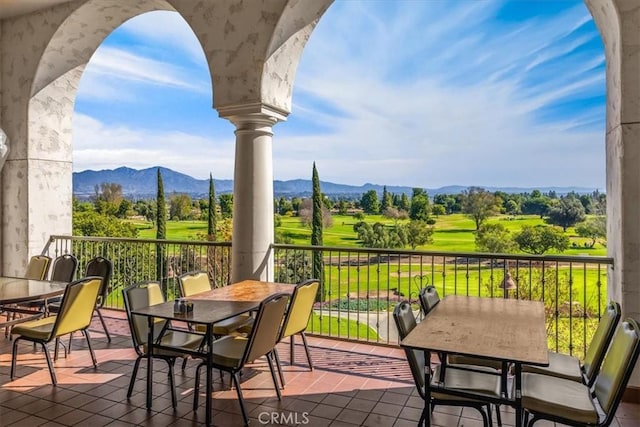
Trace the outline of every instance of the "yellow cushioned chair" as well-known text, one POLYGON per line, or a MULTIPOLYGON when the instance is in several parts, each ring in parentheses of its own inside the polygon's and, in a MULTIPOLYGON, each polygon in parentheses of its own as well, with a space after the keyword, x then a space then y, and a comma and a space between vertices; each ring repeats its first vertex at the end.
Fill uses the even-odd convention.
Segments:
MULTIPOLYGON (((283 293, 279 293, 266 298, 260 304, 251 333, 247 337, 227 335, 213 342, 211 348, 213 363, 213 368, 222 370, 230 373, 236 388, 245 425, 248 425, 248 420, 239 379, 239 373, 247 363, 266 355, 266 357, 279 401, 281 396, 272 360, 274 350, 280 336, 281 327, 290 295, 283 293)), ((200 368, 207 364, 203 361, 196 370, 193 408, 194 412, 198 407, 200 368)))
MULTIPOLYGON (((178 279, 181 297, 187 297, 211 290, 212 288, 207 272, 203 271, 193 271, 180 275, 178 279)), ((247 314, 242 314, 217 323, 213 325, 213 335, 220 336, 228 335, 232 332, 247 325, 252 321, 251 316, 247 314)), ((196 331, 201 332, 205 331, 204 325, 196 325, 196 331)))
MULTIPOLYGON (((292 365, 294 362, 294 335, 300 335, 302 339, 310 370, 313 370, 313 365, 305 333, 314 305, 320 282, 316 279, 310 279, 296 285, 285 318, 282 329, 280 340, 287 337, 291 337, 290 346, 290 360, 292 365)), ((280 364, 278 353, 276 348, 275 355, 282 386, 284 387, 285 383, 280 364)))
POLYGON ((18 335, 13 344, 12 359, 10 376, 12 380, 15 375, 18 342, 22 340, 30 341, 42 345, 46 358, 53 384, 57 384, 55 373, 48 349, 46 344, 59 337, 79 330, 86 338, 88 346, 93 362, 94 368, 98 365, 92 348, 88 330, 102 279, 98 277, 87 277, 72 283, 67 286, 63 295, 60 310, 56 315, 23 323, 13 327, 12 334, 18 335))
MULTIPOLYGON (((127 394, 127 398, 131 397, 140 362, 148 353, 148 320, 145 316, 131 315, 133 310, 159 304, 165 302, 159 281, 145 281, 130 286, 123 290, 123 297, 134 348, 137 355, 127 394)), ((185 356, 184 350, 194 351, 202 345, 203 335, 172 329, 167 320, 155 318, 154 331, 156 340, 162 334, 160 341, 161 345, 175 348, 175 351, 160 349, 154 351, 153 357, 167 361, 169 370, 168 375, 173 407, 176 408, 177 403, 174 380, 174 366, 176 358, 185 356)))
POLYGON ((24 276, 24 278, 35 280, 45 280, 51 263, 51 258, 47 256, 41 255, 31 257, 27 266, 24 276))
POLYGON ((522 381, 522 405, 525 410, 525 425, 527 425, 528 417, 532 415, 528 427, 540 420, 548 420, 567 425, 585 427, 601 427, 608 426, 613 422, 616 411, 634 368, 640 354, 640 328, 635 320, 628 318, 618 326, 600 370, 592 386, 568 379, 533 373, 524 373, 522 381))
POLYGON ((549 352, 549 366, 545 367, 528 365, 523 365, 523 372, 535 373, 553 376, 583 383, 589 386, 593 385, 607 350, 611 342, 621 315, 621 310, 620 306, 617 302, 611 301, 607 306, 604 314, 601 319, 589 345, 583 362, 573 356, 554 352, 549 352))

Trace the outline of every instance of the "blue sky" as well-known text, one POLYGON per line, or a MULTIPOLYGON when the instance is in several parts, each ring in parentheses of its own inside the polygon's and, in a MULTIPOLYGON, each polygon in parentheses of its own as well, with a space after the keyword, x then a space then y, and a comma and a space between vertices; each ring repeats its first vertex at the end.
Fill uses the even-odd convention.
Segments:
MULTIPOLYGON (((293 96, 293 108, 288 120, 274 126, 274 179, 310 178, 312 162, 316 161, 321 180, 358 185, 366 183, 434 188, 446 185, 507 186, 533 187, 552 186, 605 187, 605 64, 601 38, 582 0, 494 1, 490 0, 336 1, 321 20, 308 43, 298 69, 293 96)), ((151 12, 127 21, 107 38, 87 66, 79 87, 74 120, 74 171, 108 169, 126 165, 137 169, 160 165, 200 178, 233 178, 235 128, 213 110, 210 79, 201 48, 186 23, 174 12, 151 12)))

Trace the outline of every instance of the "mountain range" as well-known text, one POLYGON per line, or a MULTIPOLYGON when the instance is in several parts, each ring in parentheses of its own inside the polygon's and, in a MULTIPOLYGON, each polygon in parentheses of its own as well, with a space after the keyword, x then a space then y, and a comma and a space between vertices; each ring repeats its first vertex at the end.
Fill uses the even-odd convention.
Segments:
MULTIPOLYGON (((161 171, 164 187, 166 193, 186 193, 195 198, 205 197, 208 193, 209 179, 197 179, 185 174, 162 167, 154 167, 138 170, 126 167, 119 168, 96 171, 88 170, 73 173, 73 192, 75 196, 82 199, 87 198, 95 194, 95 187, 103 183, 115 183, 121 185, 125 196, 138 199, 155 197, 157 190, 157 169, 161 171)), ((321 181, 322 192, 329 196, 342 196, 353 197, 372 190, 382 193, 384 185, 368 183, 358 186, 321 181)), ((274 180, 274 192, 276 197, 310 196, 312 189, 311 180, 298 179, 284 181, 274 180)), ((509 187, 482 187, 489 191, 503 191, 507 193, 524 193, 537 189, 544 193, 554 191, 559 194, 565 194, 569 192, 588 193, 597 190, 592 188, 576 187, 533 187, 529 188, 509 187)), ((457 194, 467 189, 468 186, 453 185, 445 187, 426 189, 427 193, 432 196, 439 194, 457 194)), ((233 191, 233 180, 214 179, 216 194, 229 193, 233 191)), ((392 193, 405 193, 411 195, 413 186, 387 186, 387 190, 392 193)))

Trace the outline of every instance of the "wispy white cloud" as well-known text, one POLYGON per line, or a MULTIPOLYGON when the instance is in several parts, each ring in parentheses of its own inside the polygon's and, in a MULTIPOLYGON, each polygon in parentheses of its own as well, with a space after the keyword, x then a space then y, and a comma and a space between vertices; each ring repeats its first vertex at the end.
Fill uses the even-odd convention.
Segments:
MULTIPOLYGON (((316 160, 322 180, 357 184, 368 183, 436 187, 450 184, 500 186, 578 185, 604 187, 604 104, 593 102, 604 94, 604 58, 597 34, 585 5, 577 1, 557 14, 539 14, 526 19, 498 19, 505 1, 336 1, 322 18, 305 49, 296 78, 290 122, 274 126, 274 171, 276 180, 310 176, 312 162, 316 160)), ((76 121, 74 163, 77 170, 120 166, 145 167, 160 164, 203 178, 212 170, 217 178, 233 177, 233 129, 227 126, 228 138, 214 140, 182 130, 163 132, 140 129, 133 120, 120 126, 104 125, 98 112, 90 113, 94 118, 79 116, 76 121)), ((188 61, 205 66, 201 50, 189 28, 173 13, 144 15, 125 24, 124 31, 146 43, 181 48, 189 59, 177 64, 167 63, 153 48, 139 49, 112 46, 96 54, 86 89, 96 97, 108 93, 108 79, 126 80, 130 85, 149 85, 193 91, 204 85, 194 83, 188 61)))
POLYGON ((77 113, 74 118, 74 144, 73 159, 75 171, 90 169, 94 170, 109 169, 125 165, 134 168, 145 168, 157 165, 165 166, 200 179, 206 179, 212 171, 217 178, 233 178, 234 138, 232 133, 228 139, 214 139, 178 131, 168 132, 161 132, 151 129, 132 128, 127 126, 108 126, 95 118, 77 113))

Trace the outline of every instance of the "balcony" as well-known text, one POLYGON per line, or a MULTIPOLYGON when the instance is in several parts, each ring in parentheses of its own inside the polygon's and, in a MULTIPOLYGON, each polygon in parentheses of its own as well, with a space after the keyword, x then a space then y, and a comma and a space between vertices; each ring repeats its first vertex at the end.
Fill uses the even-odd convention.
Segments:
MULTIPOLYGON (((195 361, 190 361, 185 371, 176 370, 178 408, 173 412, 166 377, 162 375, 155 376, 153 409, 148 413, 145 407, 145 362, 141 367, 132 398, 127 401, 126 392, 136 355, 132 348, 127 323, 121 311, 109 310, 106 315, 113 341, 108 344, 96 317, 92 326, 92 340, 99 364, 97 371, 92 368, 83 337, 79 336, 74 340, 72 353, 65 359, 61 357, 55 364, 59 383, 57 387, 52 387, 44 358, 40 352, 31 353, 29 344, 21 344, 17 376, 13 382, 9 380, 11 341, 0 338, 0 425, 23 426, 48 425, 140 425, 165 426, 202 425, 204 421, 204 398, 197 412, 192 412, 195 361)), ((280 350, 287 382, 282 401, 277 401, 266 362, 259 360, 243 372, 242 381, 252 425, 299 424, 313 426, 348 426, 355 425, 378 426, 416 426, 423 403, 415 390, 403 352, 400 348, 316 337, 309 340, 315 365, 313 373, 304 366, 304 348, 296 344, 296 365, 289 365, 288 343, 282 343, 280 350)), ((213 423, 217 426, 243 425, 235 390, 230 390, 228 377, 223 381, 215 374, 213 423)), ((439 426, 482 426, 482 420, 474 410, 440 406, 435 409, 433 423, 439 426)), ((621 403, 613 427, 632 427, 640 424, 640 404, 621 403)), ((502 408, 502 418, 505 426, 514 425, 514 415, 510 408, 502 408)), ((166 370, 165 363, 155 363, 155 370, 166 370)))

